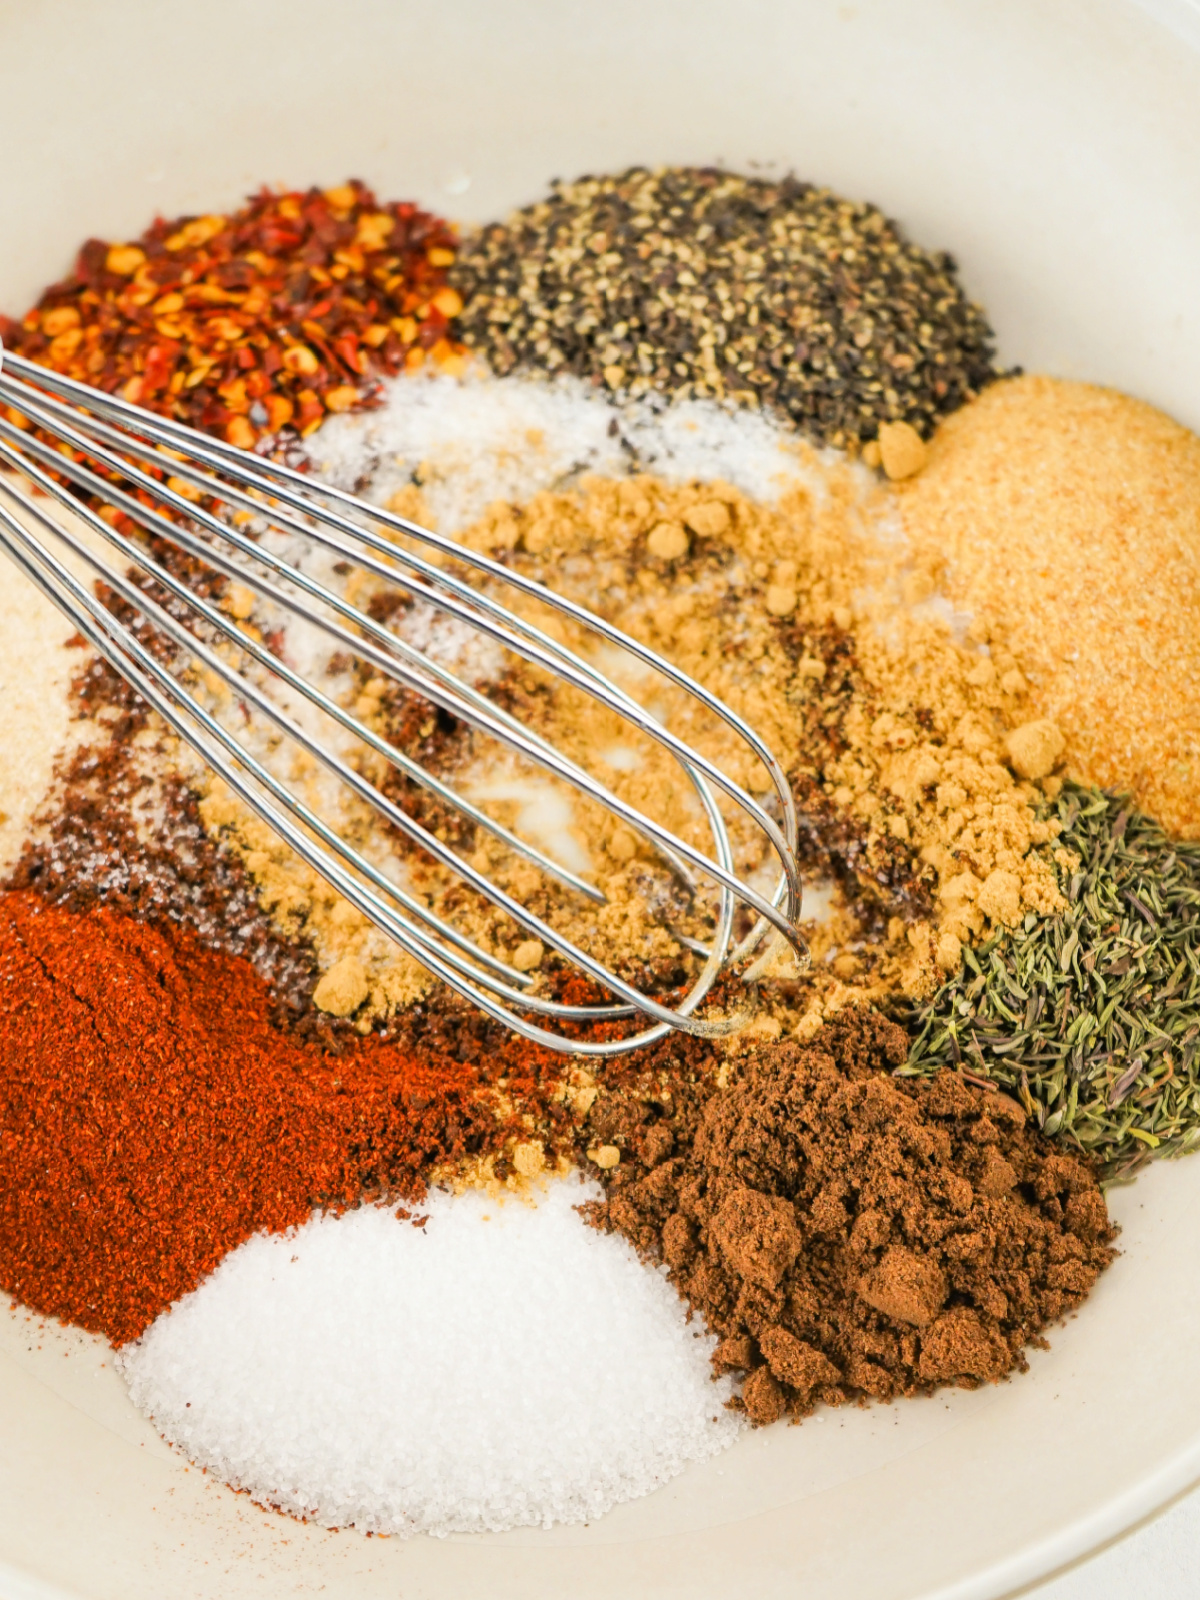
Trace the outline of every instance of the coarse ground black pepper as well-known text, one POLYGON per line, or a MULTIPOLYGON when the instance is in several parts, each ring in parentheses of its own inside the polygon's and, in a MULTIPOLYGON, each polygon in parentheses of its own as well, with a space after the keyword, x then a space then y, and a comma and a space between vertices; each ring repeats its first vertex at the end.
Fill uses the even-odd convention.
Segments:
POLYGON ((581 375, 620 393, 723 398, 776 408, 819 442, 848 448, 876 438, 881 422, 905 421, 927 435, 939 417, 961 406, 994 377, 991 330, 981 309, 965 297, 951 256, 915 247, 878 209, 789 177, 779 181, 751 179, 709 168, 633 168, 621 174, 555 184, 549 197, 466 239, 449 276, 465 302, 461 334, 501 375, 518 367, 581 375))

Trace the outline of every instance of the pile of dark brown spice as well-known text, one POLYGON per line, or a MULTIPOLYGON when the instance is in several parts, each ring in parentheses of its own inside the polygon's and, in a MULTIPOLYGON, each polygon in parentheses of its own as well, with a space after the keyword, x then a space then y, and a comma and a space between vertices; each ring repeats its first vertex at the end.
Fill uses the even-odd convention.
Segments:
POLYGON ((927 436, 938 418, 962 405, 994 377, 991 327, 959 285, 952 256, 920 249, 877 209, 792 178, 767 182, 709 168, 629 168, 627 172, 553 184, 549 197, 466 239, 448 277, 464 302, 460 333, 501 375, 518 368, 579 375, 633 396, 654 392, 675 398, 714 397, 776 408, 819 442, 847 448, 876 438, 881 423, 905 421, 927 436))
POLYGON ((756 1424, 809 1413, 815 1405, 925 1393, 942 1384, 974 1387, 1026 1366, 1025 1348, 1042 1342, 1043 1329, 1077 1307, 1115 1254, 1105 1202, 1092 1169, 1026 1125, 1025 1110, 1004 1094, 983 1091, 949 1070, 928 1081, 891 1077, 908 1054, 904 1031, 874 1013, 850 1009, 828 1023, 807 1047, 787 1042, 750 1052, 727 1085, 702 1083, 672 1093, 659 1065, 632 1069, 591 1110, 592 1130, 623 1153, 608 1179, 607 1201, 590 1208, 595 1225, 627 1236, 645 1257, 667 1262, 672 1282, 720 1338, 713 1363, 746 1374, 741 1403, 756 1424))

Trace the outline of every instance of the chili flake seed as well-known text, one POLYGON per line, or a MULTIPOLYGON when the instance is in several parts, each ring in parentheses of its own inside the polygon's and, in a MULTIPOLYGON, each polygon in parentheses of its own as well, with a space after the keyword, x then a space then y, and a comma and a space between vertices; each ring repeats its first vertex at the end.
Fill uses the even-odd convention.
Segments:
POLYGON ((263 189, 238 213, 157 221, 136 244, 86 242, 70 277, 49 289, 19 324, 0 317, 0 337, 21 355, 251 449, 259 439, 289 429, 307 437, 331 414, 370 404, 380 375, 413 370, 429 359, 440 369, 460 371, 463 356, 453 330, 462 299, 445 281, 457 244, 449 225, 408 202, 381 204, 364 184, 354 181, 328 190, 278 193, 263 189))
POLYGON ((633 168, 621 174, 554 184, 548 198, 464 240, 449 278, 463 299, 462 336, 502 375, 518 367, 576 374, 633 397, 655 390, 681 397, 714 397, 777 408, 820 442, 848 448, 875 438, 882 423, 903 421, 927 436, 939 416, 957 408, 994 377, 991 330, 981 309, 965 298, 951 256, 919 249, 876 208, 790 178, 770 183, 708 168, 633 168))

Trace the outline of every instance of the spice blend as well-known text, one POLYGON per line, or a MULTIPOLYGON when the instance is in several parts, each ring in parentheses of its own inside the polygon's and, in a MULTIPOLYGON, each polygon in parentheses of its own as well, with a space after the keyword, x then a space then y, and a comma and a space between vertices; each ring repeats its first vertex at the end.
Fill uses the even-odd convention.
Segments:
MULTIPOLYGON (((364 185, 257 196, 238 214, 157 222, 137 244, 86 244, 74 274, 2 336, 33 358, 250 447, 327 430, 335 477, 432 526, 434 504, 473 508, 447 531, 595 609, 676 662, 753 723, 782 760, 805 824, 800 855, 812 896, 809 973, 779 962, 756 987, 751 1027, 724 1047, 679 1036, 595 1070, 504 1034, 429 981, 185 757, 108 668, 82 657, 58 779, 0 896, 0 1285, 32 1307, 130 1342, 248 1240, 374 1200, 416 1203, 431 1184, 517 1187, 576 1162, 607 1189, 589 1217, 657 1263, 720 1340, 714 1360, 752 1421, 1004 1377, 1089 1291, 1114 1252, 1098 1178, 1192 1146, 1200 1119, 1196 857, 1129 804, 1068 781, 1059 770, 1126 783, 1168 827, 1190 829, 1192 712, 1184 705, 1195 441, 1143 406, 1079 386, 996 378, 985 315, 964 297, 951 259, 913 247, 881 213, 804 184, 669 167, 581 180, 465 241, 412 205, 380 205, 364 185), (400 456, 382 428, 397 393, 452 420, 453 451, 400 456), (474 419, 537 389, 542 419, 481 447, 474 419), (1153 595, 1125 627, 1128 570, 1154 551, 1153 595), (536 385, 466 369, 460 338, 493 368, 568 378, 536 385), (820 456, 803 435, 881 465, 892 489, 852 462, 820 456), (1129 521, 1126 475, 1154 513, 1129 521), (717 434, 735 482, 714 478, 717 434)), ((637 981, 666 993, 688 975, 688 906, 633 835, 573 800, 561 833, 610 902, 586 928, 576 905, 402 780, 363 763, 372 779, 522 901, 637 981)), ((353 601, 466 674, 627 799, 702 846, 702 823, 660 752, 557 683, 468 650, 410 601, 366 584, 353 601)), ((460 726, 344 657, 318 663, 325 688, 400 746, 522 828, 517 775, 460 726)), ((430 903, 556 998, 593 998, 545 950, 351 806, 339 821, 430 903)), ((653 713, 756 793, 763 775, 680 695, 656 687, 653 713)), ((287 658, 288 634, 248 591, 191 576, 287 658)), ((737 871, 769 882, 762 841, 731 824, 737 871)), ((742 1007, 742 990, 721 983, 713 1008, 742 1007)), ((590 642, 558 618, 554 634, 588 654, 590 642)))
POLYGON ((905 421, 926 435, 939 417, 969 399, 993 378, 991 331, 982 312, 963 295, 952 258, 913 246, 880 211, 791 178, 772 183, 707 168, 666 167, 554 184, 549 197, 465 239, 451 278, 464 299, 463 337, 500 375, 518 368, 580 375, 621 393, 723 398, 774 408, 819 442, 846 448, 876 438, 881 423, 905 421))
POLYGON ((665 1262, 678 1289, 721 1337, 713 1365, 746 1374, 740 1401, 756 1424, 807 1414, 816 1405, 928 1392, 943 1383, 972 1387, 1025 1367, 1025 1347, 1041 1342, 1043 1329, 1080 1304, 1114 1254, 1105 1203, 1092 1169, 1026 1126, 1026 1112, 1013 1098, 979 1089, 949 1070, 928 1081, 892 1077, 909 1044, 901 1028, 867 1012, 845 1011, 804 1046, 791 1042, 757 1048, 713 1093, 666 1098, 647 1070, 628 1069, 626 1092, 613 1092, 591 1114, 624 1157, 608 1179, 607 1201, 590 1212, 597 1226, 623 1233, 651 1260, 665 1262))

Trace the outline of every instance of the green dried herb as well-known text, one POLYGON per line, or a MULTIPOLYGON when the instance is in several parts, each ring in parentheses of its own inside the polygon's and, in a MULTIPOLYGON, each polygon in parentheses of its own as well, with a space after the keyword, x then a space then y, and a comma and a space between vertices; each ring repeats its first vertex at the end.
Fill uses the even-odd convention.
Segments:
POLYGON ((1135 811, 1127 797, 1067 784, 1057 802, 1061 845, 1079 857, 1078 869, 1059 874, 1067 909, 1051 917, 1028 914, 1018 929, 1001 931, 977 950, 964 950, 964 966, 911 1018, 912 1048, 902 1074, 930 1073, 947 1064, 1016 1093, 1046 1133, 1072 1141, 1100 1160, 1109 1180, 1128 1176, 1153 1156, 1181 1155, 1200 1146, 1200 843, 1173 843, 1157 823, 1135 811))
POLYGON ((982 311, 963 294, 952 257, 915 247, 876 207, 849 201, 791 177, 773 183, 707 168, 642 169, 553 186, 551 196, 465 239, 450 275, 465 302, 460 331, 500 375, 519 367, 580 375, 619 393, 724 398, 776 408, 818 441, 842 447, 876 438, 880 421, 906 420, 927 436, 939 417, 961 405, 993 378, 992 334, 982 311))

